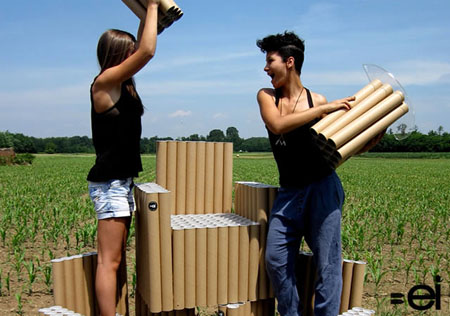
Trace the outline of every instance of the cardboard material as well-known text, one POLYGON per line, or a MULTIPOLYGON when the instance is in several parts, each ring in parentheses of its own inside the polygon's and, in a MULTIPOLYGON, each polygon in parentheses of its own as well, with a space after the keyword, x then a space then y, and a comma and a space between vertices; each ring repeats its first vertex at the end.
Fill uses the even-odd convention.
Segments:
MULTIPOLYGON (((322 119, 314 125, 311 129, 311 133, 316 136, 320 133, 331 124, 344 114, 347 112, 344 110, 339 110, 329 114, 322 119)), ((351 108, 355 107, 358 104, 368 96, 374 92, 374 91, 382 86, 382 82, 376 79, 371 82, 356 93, 354 94, 355 98, 355 101, 350 102, 351 108)))

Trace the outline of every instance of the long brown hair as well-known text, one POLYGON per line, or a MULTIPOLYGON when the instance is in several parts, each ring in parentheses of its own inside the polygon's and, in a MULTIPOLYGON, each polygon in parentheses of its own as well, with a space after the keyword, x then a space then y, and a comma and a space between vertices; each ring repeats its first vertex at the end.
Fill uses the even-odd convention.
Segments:
MULTIPOLYGON (((115 29, 111 29, 104 32, 100 37, 97 48, 97 56, 100 67, 100 74, 109 68, 119 65, 131 54, 136 50, 136 38, 131 33, 124 31, 115 29)), ((134 79, 132 77, 124 82, 128 90, 134 98, 138 98, 137 95, 134 79)))

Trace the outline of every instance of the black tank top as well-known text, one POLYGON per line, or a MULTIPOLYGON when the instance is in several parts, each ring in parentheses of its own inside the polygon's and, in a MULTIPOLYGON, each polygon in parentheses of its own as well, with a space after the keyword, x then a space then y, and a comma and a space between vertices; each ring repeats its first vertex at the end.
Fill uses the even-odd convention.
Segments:
MULTIPOLYGON (((329 167, 318 149, 315 145, 309 130, 311 126, 318 122, 318 118, 310 122, 282 135, 276 135, 267 129, 273 154, 276 161, 279 173, 279 182, 281 187, 301 188, 330 174, 333 169, 329 167)), ((309 107, 313 108, 313 103, 310 91, 306 89, 309 107)), ((277 108, 280 97, 279 91, 275 91, 277 108)))
POLYGON ((97 113, 94 109, 91 84, 91 122, 93 142, 96 153, 96 160, 95 164, 91 169, 87 177, 88 181, 99 182, 114 179, 124 179, 130 177, 137 177, 142 168, 140 153, 141 121, 141 116, 143 112, 143 108, 141 100, 138 95, 135 99, 127 89, 127 82, 123 82, 121 89, 121 96, 114 106, 102 113, 97 113))

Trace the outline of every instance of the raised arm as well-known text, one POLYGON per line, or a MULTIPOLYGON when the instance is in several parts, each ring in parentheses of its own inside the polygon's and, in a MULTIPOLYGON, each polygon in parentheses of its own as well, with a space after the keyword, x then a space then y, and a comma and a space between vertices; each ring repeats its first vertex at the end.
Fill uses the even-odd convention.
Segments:
POLYGON ((140 41, 136 44, 137 48, 131 55, 118 65, 105 70, 98 76, 93 88, 94 96, 94 101, 97 111, 105 110, 114 103, 109 101, 107 94, 113 99, 115 99, 114 94, 119 89, 122 83, 134 75, 146 65, 155 54, 157 38, 157 20, 159 0, 149 0, 146 17, 144 23, 141 22, 141 27, 143 25, 138 32, 143 34, 138 35, 140 41))
POLYGON ((257 98, 260 109, 261 116, 268 129, 275 134, 282 134, 293 130, 323 115, 334 111, 341 108, 350 109, 349 102, 355 99, 353 97, 349 97, 341 99, 328 103, 325 97, 321 96, 318 96, 315 101, 315 106, 306 110, 296 112, 282 116, 275 104, 275 97, 273 89, 262 89, 257 93, 257 98))

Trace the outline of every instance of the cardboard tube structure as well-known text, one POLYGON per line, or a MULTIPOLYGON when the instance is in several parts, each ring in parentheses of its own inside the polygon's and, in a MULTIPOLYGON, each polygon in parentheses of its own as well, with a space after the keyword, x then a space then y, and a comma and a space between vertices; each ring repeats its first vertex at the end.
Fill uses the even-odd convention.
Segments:
POLYGON ((82 260, 84 275, 86 286, 86 290, 85 295, 88 294, 85 297, 85 311, 86 315, 91 315, 95 314, 95 288, 94 284, 95 276, 95 271, 93 265, 92 256, 93 258, 94 253, 88 253, 82 255, 82 260))
POLYGON ((218 227, 218 261, 217 278, 218 282, 217 301, 218 304, 224 304, 228 303, 228 271, 229 255, 228 251, 229 245, 228 241, 229 229, 226 225, 221 225, 223 226, 218 227))
POLYGON ((205 214, 205 176, 206 160, 205 162, 206 156, 206 142, 198 142, 196 148, 197 146, 196 157, 196 176, 195 199, 195 214, 205 214))
POLYGON ((249 253, 249 226, 243 223, 239 228, 239 273, 238 294, 238 298, 240 302, 244 302, 248 300, 248 281, 249 273, 248 275, 249 253))
POLYGON ((65 258, 67 259, 63 261, 64 265, 64 282, 66 290, 65 291, 65 303, 67 304, 64 306, 70 310, 75 310, 77 306, 76 307, 76 302, 75 297, 76 299, 75 284, 75 274, 74 263, 72 259, 73 258, 65 258))
POLYGON ((180 227, 173 227, 173 270, 174 304, 174 310, 180 310, 185 308, 185 261, 185 257, 184 253, 185 247, 185 237, 184 230, 180 227))
POLYGON ((184 230, 185 241, 184 239, 185 245, 184 259, 185 267, 185 308, 194 308, 196 305, 196 296, 195 298, 196 290, 196 260, 195 262, 196 251, 195 247, 196 243, 195 239, 196 235, 196 231, 194 227, 190 227, 184 230))
POLYGON ((207 306, 207 227, 201 227, 196 229, 196 301, 198 306, 207 306))
POLYGON ((351 122, 374 106, 393 92, 392 88, 389 84, 385 84, 374 92, 362 101, 357 105, 343 115, 337 120, 330 125, 322 131, 318 136, 326 140, 351 122))
POLYGON ((121 315, 129 315, 128 307, 128 303, 127 280, 126 257, 125 252, 123 252, 122 259, 119 268, 117 272, 117 304, 116 308, 117 312, 121 315))
POLYGON ((339 149, 338 151, 339 161, 344 161, 354 154, 360 149, 371 139, 381 132, 399 118, 408 112, 408 106, 404 103, 379 120, 363 132, 361 133, 339 149))
POLYGON ((224 164, 224 142, 218 142, 214 144, 214 194, 213 192, 214 198, 214 203, 213 207, 214 213, 223 213, 223 186, 224 164))
POLYGON ((167 142, 167 168, 166 173, 167 175, 165 188, 173 193, 171 196, 172 214, 176 214, 175 211, 177 209, 176 200, 176 194, 177 186, 176 188, 177 180, 177 142, 167 142))
POLYGON ((259 299, 264 299, 268 298, 268 293, 269 283, 266 271, 265 260, 265 252, 267 232, 268 222, 268 218, 270 210, 268 207, 268 201, 270 192, 269 188, 265 188, 259 187, 256 192, 257 194, 256 208, 258 212, 258 216, 257 221, 259 223, 260 235, 259 266, 259 299))
POLYGON ((85 282, 83 266, 83 262, 82 255, 77 255, 72 257, 74 273, 73 277, 74 281, 75 299, 75 307, 72 309, 83 314, 86 314, 86 309, 85 298, 87 295, 87 285, 85 282))
POLYGON ((163 187, 167 187, 167 150, 168 142, 159 141, 157 142, 156 143, 156 183, 163 187))
POLYGON ((349 308, 357 307, 361 307, 362 301, 363 288, 364 280, 365 269, 366 263, 362 261, 355 261, 354 263, 353 270, 353 274, 351 288, 351 293, 350 297, 349 308))
POLYGON ((217 288, 218 255, 218 228, 212 225, 207 228, 207 305, 212 306, 217 305, 217 293, 218 287, 217 288))
POLYGON ((59 258, 61 259, 55 259, 51 260, 52 266, 53 289, 54 297, 54 301, 55 305, 64 306, 66 306, 65 296, 64 275, 65 275, 64 268, 65 267, 63 258, 59 258))
POLYGON ((257 301, 259 292, 258 283, 258 279, 260 259, 260 245, 259 241, 260 237, 260 229, 259 225, 252 225, 249 227, 250 231, 249 252, 249 263, 248 270, 249 274, 248 279, 248 301, 257 301))
POLYGON ((207 213, 214 213, 214 167, 215 167, 214 156, 215 148, 214 143, 210 142, 206 142, 205 163, 205 190, 204 201, 205 205, 204 212, 207 213))
POLYGON ((347 142, 371 125, 394 109, 400 105, 404 99, 403 94, 399 91, 395 91, 395 92, 373 107, 365 113, 351 122, 333 135, 328 140, 331 146, 335 149, 340 147, 347 142))
POLYGON ((187 146, 186 167, 187 165, 186 174, 186 199, 185 210, 186 214, 195 214, 196 210, 195 211, 196 188, 196 176, 197 172, 196 169, 197 165, 196 162, 197 144, 194 142, 187 142, 187 146))
POLYGON ((228 257, 229 261, 228 268, 228 299, 229 303, 237 303, 239 300, 238 296, 239 282, 239 226, 230 226, 229 228, 228 257))
POLYGON ((135 15, 141 20, 145 20, 146 14, 146 9, 139 1, 135 0, 122 0, 135 15))
POLYGON ((177 164, 176 187, 176 214, 185 214, 186 204, 186 156, 187 146, 186 142, 177 142, 177 164))
POLYGON ((172 233, 170 224, 171 220, 171 192, 158 194, 159 208, 160 232, 161 272, 162 311, 169 311, 173 310, 173 287, 172 264, 172 233))
POLYGON ((145 225, 148 229, 148 247, 147 251, 149 255, 149 265, 147 269, 149 270, 149 289, 150 293, 149 304, 149 308, 151 312, 160 312, 162 308, 161 279, 161 270, 160 235, 159 210, 158 203, 159 205, 158 193, 151 193, 146 195, 145 200, 148 208, 147 211, 142 212, 145 225))
MULTIPOLYGON (((326 128, 340 117, 346 113, 346 110, 339 110, 329 114, 322 119, 314 125, 311 129, 311 133, 316 136, 320 133, 326 128)), ((356 93, 354 94, 355 98, 355 101, 350 102, 351 108, 352 108, 359 104, 363 100, 377 89, 382 86, 382 81, 375 79, 356 93)))
POLYGON ((226 213, 231 212, 232 206, 232 187, 233 165, 233 143, 224 143, 224 147, 223 178, 223 203, 222 212, 226 213))
POLYGON ((350 296, 351 292, 351 288, 354 262, 353 261, 344 259, 342 269, 343 267, 343 283, 341 297, 341 301, 339 313, 341 314, 349 309, 350 296))

